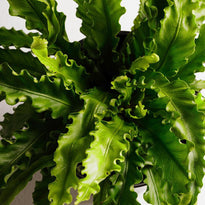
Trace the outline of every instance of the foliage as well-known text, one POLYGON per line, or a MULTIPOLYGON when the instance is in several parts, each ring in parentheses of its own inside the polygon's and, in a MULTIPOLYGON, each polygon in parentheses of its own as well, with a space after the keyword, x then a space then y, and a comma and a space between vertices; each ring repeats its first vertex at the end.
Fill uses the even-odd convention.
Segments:
POLYGON ((45 204, 60 205, 72 203, 71 189, 79 190, 75 205, 87 200, 93 195, 94 204, 115 205, 138 205, 137 195, 134 191, 134 184, 145 183, 147 187, 144 197, 147 202, 156 205, 195 205, 201 187, 205 166, 204 156, 205 152, 205 100, 199 91, 205 87, 204 81, 195 81, 195 73, 204 71, 205 47, 204 0, 141 0, 139 11, 131 31, 123 35, 120 28, 119 19, 125 12, 120 0, 74 0, 78 5, 76 16, 82 19, 81 31, 86 38, 79 42, 69 42, 65 29, 65 15, 57 10, 57 2, 53 0, 9 0, 9 14, 26 19, 26 28, 35 32, 27 33, 13 29, 0 28, 0 99, 6 101, 10 106, 20 102, 12 114, 6 113, 1 124, 0 153, 0 204, 8 205, 32 178, 33 174, 40 170, 43 176, 42 181, 38 181, 33 195, 33 204, 45 204), (21 48, 31 49, 26 51, 21 48))

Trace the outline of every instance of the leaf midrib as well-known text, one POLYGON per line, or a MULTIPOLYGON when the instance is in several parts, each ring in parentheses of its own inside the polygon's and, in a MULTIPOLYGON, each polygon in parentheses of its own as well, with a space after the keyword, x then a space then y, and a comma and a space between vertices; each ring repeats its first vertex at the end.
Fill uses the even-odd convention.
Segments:
POLYGON ((177 21, 177 25, 175 29, 174 35, 169 44, 166 50, 165 54, 163 58, 160 62, 161 62, 158 67, 157 70, 159 70, 159 71, 163 69, 165 63, 166 63, 170 49, 174 43, 177 38, 180 28, 182 20, 182 17, 180 13, 178 20, 177 21))
POLYGON ((48 130, 47 128, 44 132, 37 137, 33 137, 35 138, 33 139, 29 142, 28 143, 24 149, 19 151, 18 154, 16 154, 15 158, 10 161, 5 165, 7 166, 4 166, 1 170, 2 173, 9 167, 13 165, 20 157, 21 159, 21 156, 29 150, 42 136, 48 132, 48 130))
MULTIPOLYGON (((41 93, 25 89, 26 88, 20 88, 10 85, 0 82, 0 85, 4 87, 8 87, 7 88, 15 90, 20 91, 31 94, 32 95, 39 96, 43 98, 49 99, 51 100, 59 103, 69 107, 70 106, 72 105, 67 102, 51 96, 41 93)), ((28 96, 30 96, 29 94, 28 96)))
POLYGON ((156 197, 155 198, 157 202, 158 205, 161 205, 159 197, 158 188, 157 190, 157 185, 156 185, 154 177, 150 169, 151 168, 148 168, 148 172, 150 176, 151 181, 152 181, 153 186, 155 195, 156 197))

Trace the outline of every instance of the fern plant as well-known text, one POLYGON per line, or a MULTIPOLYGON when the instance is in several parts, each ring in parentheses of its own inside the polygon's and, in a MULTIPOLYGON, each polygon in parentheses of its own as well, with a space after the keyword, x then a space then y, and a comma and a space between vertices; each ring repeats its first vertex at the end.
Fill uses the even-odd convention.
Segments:
POLYGON ((16 16, 26 19, 26 28, 33 31, 27 34, 20 30, 0 28, 0 97, 10 105, 20 102, 12 114, 6 113, 1 123, 0 156, 0 204, 8 205, 31 179, 33 174, 40 170, 42 174, 42 181, 37 182, 33 197, 33 203, 37 205, 45 204, 60 205, 72 203, 71 189, 78 190, 78 195, 75 204, 88 200, 93 195, 94 204, 127 205, 140 204, 134 191, 134 184, 147 183, 147 189, 144 197, 146 201, 154 205, 170 204, 195 205, 202 183, 205 163, 203 158, 205 154, 204 126, 205 112, 205 100, 199 91, 205 87, 205 82, 195 80, 195 73, 204 71, 205 51, 205 0, 141 0, 139 10, 131 31, 121 36, 119 19, 125 12, 120 0, 74 0, 78 5, 76 16, 82 19, 81 31, 86 38, 79 42, 69 42, 65 30, 65 15, 57 10, 57 3, 53 0, 8 0, 10 15, 16 16))

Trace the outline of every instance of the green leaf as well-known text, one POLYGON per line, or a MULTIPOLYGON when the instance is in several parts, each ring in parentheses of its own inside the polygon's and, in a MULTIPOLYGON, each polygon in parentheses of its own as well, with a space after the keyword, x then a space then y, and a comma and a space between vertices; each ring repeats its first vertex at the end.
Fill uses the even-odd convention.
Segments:
POLYGON ((55 118, 66 115, 71 112, 75 112, 82 105, 77 96, 70 90, 66 90, 62 84, 62 82, 58 80, 51 81, 47 76, 43 76, 38 83, 30 74, 24 70, 19 74, 15 74, 11 72, 13 72, 8 65, 2 64, 0 67, 0 91, 6 92, 6 100, 8 104, 14 104, 18 101, 24 101, 28 98, 32 98, 32 105, 38 112, 42 112, 51 108, 52 112, 52 116, 55 118), (72 104, 71 102, 72 99, 72 104))
POLYGON ((196 20, 197 24, 201 26, 203 23, 205 19, 204 12, 205 14, 205 2, 203 0, 199 0, 198 3, 199 3, 199 7, 194 11, 195 17, 196 15, 196 20))
POLYGON ((38 34, 32 33, 26 34, 22 31, 21 30, 17 31, 13 28, 9 30, 3 27, 1 27, 0 30, 0 45, 4 47, 15 46, 17 48, 25 47, 29 49, 32 42, 32 37, 38 34))
POLYGON ((137 194, 134 190, 134 184, 140 183, 142 180, 142 174, 138 169, 139 166, 143 161, 140 157, 136 152, 137 146, 136 140, 135 140, 130 143, 129 151, 125 154, 125 160, 122 164, 121 162, 122 169, 120 173, 117 173, 119 172, 113 174, 103 181, 100 184, 101 189, 99 193, 94 196, 94 204, 115 205, 122 205, 126 204, 139 205, 139 202, 137 202, 137 194))
POLYGON ((163 202, 168 202, 172 204, 177 204, 176 194, 184 193, 188 192, 187 185, 190 181, 189 177, 188 160, 189 149, 188 145, 180 143, 178 137, 173 134, 170 130, 170 125, 166 124, 162 124, 160 118, 156 119, 151 119, 147 117, 139 122, 140 129, 140 133, 143 137, 146 143, 151 143, 152 147, 148 150, 148 157, 152 157, 152 163, 155 170, 161 169, 161 172, 157 171, 156 170, 156 174, 152 173, 148 173, 148 179, 150 178, 150 174, 157 178, 156 181, 160 178, 159 182, 160 189, 154 189, 156 185, 148 182, 147 184, 150 188, 150 195, 147 199, 149 203, 156 204, 160 204, 163 202), (166 191, 167 187, 169 187, 170 191, 166 191), (173 199, 175 201, 169 201, 173 199), (154 197, 151 196, 154 195, 154 197))
MULTIPOLYGON (((148 167, 144 168, 144 174, 146 175, 146 179, 144 181, 147 183, 148 187, 146 192, 144 195, 144 199, 149 203, 157 205, 165 204, 169 204, 171 203, 167 200, 170 198, 171 192, 170 194, 170 189, 167 184, 162 178, 160 175, 163 172, 159 169, 157 169, 153 167, 148 167)), ((178 204, 176 199, 173 201, 171 202, 174 204, 178 204)))
POLYGON ((123 56, 123 60, 127 67, 130 67, 132 63, 136 60, 137 61, 145 61, 147 57, 141 57, 144 56, 149 56, 153 55, 156 51, 155 32, 159 29, 160 21, 164 16, 164 12, 163 10, 167 5, 167 1, 165 0, 158 1, 152 0, 141 0, 139 11, 137 16, 135 20, 134 21, 134 26, 132 27, 132 31, 129 33, 124 41, 121 49, 121 53, 123 56))
POLYGON ((16 0, 8 0, 10 6, 9 10, 11 15, 16 16, 18 16, 25 19, 26 21, 26 25, 27 29, 36 29, 40 31, 44 36, 50 40, 50 43, 55 42, 59 34, 66 36, 64 30, 64 24, 65 18, 63 14, 62 13, 58 13, 56 9, 57 5, 57 3, 53 0, 20 0, 22 1, 16 0), (60 30, 63 29, 63 31, 60 30))
POLYGON ((189 83, 194 81, 195 77, 194 73, 199 72, 203 72, 205 69, 204 65, 203 64, 205 61, 205 25, 202 25, 200 29, 199 37, 196 40, 196 45, 194 54, 189 57, 187 64, 180 68, 179 72, 176 76, 175 78, 179 78, 188 82, 190 82, 189 83))
POLYGON ((23 129, 26 124, 27 120, 31 118, 34 113, 34 111, 32 107, 31 108, 31 103, 27 101, 23 104, 20 105, 15 109, 13 114, 8 113, 4 115, 4 121, 2 122, 0 122, 0 124, 2 127, 2 129, 0 131, 1 137, 9 139, 13 138, 12 137, 13 133, 19 130, 23 129))
POLYGON ((0 192, 0 201, 6 202, 4 204, 9 204, 12 200, 26 185, 31 179, 33 174, 40 169, 54 165, 53 158, 53 152, 56 148, 57 144, 57 138, 60 131, 63 131, 65 124, 60 120, 53 120, 48 113, 40 114, 34 113, 32 117, 27 121, 27 129, 26 129, 13 133, 13 140, 1 140, 0 151, 0 185, 1 183, 0 192))
POLYGON ((82 19, 82 23, 81 32, 87 37, 83 41, 83 47, 87 52, 87 56, 91 58, 96 60, 97 64, 96 63, 96 68, 100 75, 98 78, 103 79, 103 83, 106 81, 112 80, 113 76, 119 72, 121 65, 117 60, 119 57, 118 53, 115 51, 118 44, 118 38, 116 37, 120 30, 119 18, 126 10, 120 6, 120 1, 116 0, 111 1, 107 0, 95 0, 89 1, 87 0, 83 1, 79 0, 75 0, 78 5, 77 12, 76 16, 82 19), (101 59, 99 62, 99 58, 101 59))
POLYGON ((20 73, 22 69, 23 70, 26 70, 33 76, 39 79, 43 75, 45 75, 46 68, 41 64, 37 58, 36 58, 29 52, 26 53, 20 50, 8 49, 1 49, 0 47, 0 64, 5 63, 5 62, 9 64, 15 71, 15 72, 20 73))
POLYGON ((197 105, 195 102, 195 98, 192 92, 188 86, 184 81, 178 80, 171 82, 171 83, 163 77, 159 75, 156 75, 155 82, 156 88, 160 90, 160 96, 166 96, 170 99, 170 103, 166 106, 168 111, 177 113, 179 116, 176 120, 172 128, 174 133, 179 137, 186 140, 192 144, 196 148, 191 150, 188 156, 189 162, 189 178, 193 180, 190 187, 190 191, 192 195, 192 198, 190 204, 194 204, 197 198, 200 188, 202 185, 202 180, 204 175, 204 171, 205 163, 203 158, 205 153, 205 147, 204 132, 205 132, 203 123, 205 115, 197 110, 197 105))
POLYGON ((113 89, 119 92, 121 94, 117 97, 120 99, 125 103, 127 104, 130 101, 132 93, 133 93, 134 88, 131 83, 129 78, 125 75, 123 76, 118 76, 118 77, 114 79, 115 80, 111 82, 112 86, 111 89, 113 89))
POLYGON ((51 75, 53 74, 62 78, 64 82, 65 86, 68 86, 73 82, 77 91, 81 92, 85 90, 89 84, 88 83, 88 75, 87 75, 84 67, 80 66, 78 66, 74 60, 69 60, 69 62, 68 63, 67 55, 63 55, 63 53, 59 51, 56 53, 55 58, 52 58, 48 56, 47 41, 44 39, 39 38, 34 36, 34 40, 31 46, 33 53, 37 56, 40 61, 51 73, 51 75))
POLYGON ((116 37, 120 30, 120 25, 118 22, 120 17, 126 10, 120 6, 120 1, 115 0, 111 1, 105 0, 94 0, 90 1, 86 0, 86 1, 75 0, 78 5, 79 5, 77 11, 77 16, 83 20, 82 24, 81 31, 86 37, 85 43, 86 43, 88 47, 92 50, 96 50, 96 46, 100 52, 107 52, 111 53, 113 49, 115 49, 119 40, 116 37))
POLYGON ((144 72, 145 71, 150 67, 150 64, 153 64, 158 62, 159 60, 158 54, 157 56, 154 52, 153 54, 152 54, 148 56, 146 56, 140 57, 133 61, 129 70, 130 73, 134 75, 135 75, 137 70, 144 72))
POLYGON ((42 156, 42 157, 36 160, 30 167, 19 174, 9 182, 6 188, 1 190, 0 195, 0 201, 3 202, 4 205, 9 205, 14 198, 26 185, 32 178, 32 175, 40 169, 45 168, 43 167, 48 167, 53 165, 52 156, 42 156))
POLYGON ((47 24, 46 19, 43 14, 43 12, 46 8, 46 5, 40 1, 36 0, 31 1, 29 0, 21 0, 23 1, 15 0, 7 0, 10 6, 9 11, 10 15, 14 16, 18 16, 25 19, 26 21, 26 26, 29 30, 33 29, 37 29, 38 30, 42 33, 44 34, 48 34, 47 28, 47 24))
POLYGON ((196 8, 197 4, 192 2, 191 0, 176 0, 173 2, 170 1, 170 5, 165 9, 165 18, 161 22, 161 27, 155 38, 156 38, 157 49, 156 53, 159 55, 160 61, 157 65, 156 69, 164 74, 168 77, 171 77, 177 73, 180 67, 184 65, 187 61, 187 58, 194 52, 195 44, 195 39, 197 28, 195 21, 195 18, 192 11, 196 8))
POLYGON ((88 148, 92 139, 89 133, 94 127, 95 118, 97 115, 100 119, 103 115, 107 108, 106 104, 108 100, 108 96, 101 91, 96 89, 82 97, 86 101, 84 109, 78 113, 71 115, 73 121, 71 125, 67 127, 69 132, 61 136, 58 142, 58 147, 55 153, 54 158, 56 165, 52 171, 52 175, 56 177, 55 181, 49 185, 49 199, 53 205, 61 205, 65 203, 72 203, 72 198, 70 192, 71 188, 77 189, 79 181, 76 171, 78 165, 86 156, 85 152, 88 148))
MULTIPOLYGON (((32 159, 35 159, 35 154, 39 155, 46 153, 47 149, 47 143, 49 142, 48 138, 50 137, 50 132, 58 129, 62 129, 63 124, 61 120, 55 120, 47 118, 45 122, 44 114, 43 117, 39 114, 33 112, 33 115, 27 121, 27 128, 10 133, 12 134, 12 138, 4 139, 1 140, 0 149, 0 154, 1 158, 0 165, 0 174, 1 186, 3 186, 3 181, 9 181, 4 178, 8 174, 12 167, 19 163, 29 162, 25 158, 29 159, 28 152, 32 152, 32 159), (25 159, 21 162, 20 162, 23 157, 25 159), (38 142, 41 141, 41 143, 38 142)), ((51 139, 53 143, 57 140, 51 139)))
POLYGON ((51 169, 47 168, 41 170, 42 177, 43 177, 41 181, 37 181, 36 184, 35 189, 33 193, 33 201, 34 205, 49 205, 50 203, 48 199, 49 190, 48 189, 48 184, 54 181, 54 177, 51 176, 50 170, 51 169))
POLYGON ((99 192, 100 188, 99 183, 105 179, 112 171, 121 172, 121 167, 117 162, 124 162, 125 158, 123 155, 123 153, 128 151, 129 147, 129 144, 126 138, 133 138, 136 134, 133 125, 129 124, 118 117, 114 116, 112 121, 102 121, 96 124, 96 129, 98 130, 91 132, 95 139, 91 144, 90 148, 86 151, 87 157, 83 162, 84 169, 83 172, 87 176, 81 180, 78 190, 79 194, 77 197, 77 204, 82 201, 89 199, 91 194, 95 194, 99 192))

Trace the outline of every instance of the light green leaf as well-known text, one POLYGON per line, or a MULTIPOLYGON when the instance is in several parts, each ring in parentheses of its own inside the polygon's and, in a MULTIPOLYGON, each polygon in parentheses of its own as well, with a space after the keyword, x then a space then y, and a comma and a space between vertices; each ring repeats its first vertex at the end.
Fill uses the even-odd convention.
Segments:
POLYGON ((132 85, 131 81, 130 83, 130 78, 129 78, 125 75, 123 76, 118 76, 118 77, 114 79, 115 80, 111 82, 112 86, 111 89, 113 89, 119 92, 121 94, 118 97, 120 100, 127 104, 130 102, 131 96, 133 92, 134 88, 132 85))
POLYGON ((0 30, 0 45, 4 47, 15 46, 17 48, 25 47, 29 49, 32 42, 32 37, 39 34, 32 33, 26 34, 21 30, 17 31, 13 28, 9 30, 3 27, 1 27, 0 30))
POLYGON ((203 80, 197 80, 193 81, 190 85, 190 87, 196 91, 202 91, 200 90, 205 89, 205 81, 203 80))
POLYGON ((32 99, 32 105, 38 112, 42 112, 51 108, 52 112, 52 116, 55 118, 66 115, 71 112, 74 112, 79 109, 82 105, 77 96, 72 90, 66 90, 63 85, 61 81, 57 79, 53 81, 50 80, 44 75, 38 83, 27 71, 23 71, 19 74, 11 73, 13 72, 8 65, 2 64, 0 67, 0 91, 6 93, 6 100, 8 104, 14 104, 18 101, 24 102, 28 98, 32 99), (70 103, 72 99, 72 104, 70 103))
MULTIPOLYGON (((167 184, 166 181, 163 180, 161 176, 162 172, 160 169, 157 169, 153 167, 149 167, 149 166, 145 168, 144 169, 143 171, 146 176, 146 179, 144 180, 148 185, 147 191, 146 191, 144 195, 144 199, 149 203, 156 205, 162 205, 172 204, 168 200, 170 197, 171 193, 170 194, 170 189, 167 184)), ((173 204, 178 204, 177 201, 176 197, 175 200, 171 199, 173 204)), ((172 195, 171 197, 172 199, 172 195)))
POLYGON ((148 56, 146 56, 140 57, 133 61, 129 70, 130 73, 134 75, 135 75, 137 70, 144 72, 145 71, 150 67, 150 64, 153 64, 158 62, 159 60, 159 56, 154 53, 148 56))
POLYGON ((191 0, 176 0, 172 2, 170 0, 170 4, 165 10, 165 18, 161 22, 161 27, 155 38, 156 38, 157 49, 156 53, 160 56, 160 62, 157 64, 156 69, 164 74, 169 78, 176 74, 181 66, 182 66, 187 62, 187 58, 194 52, 195 44, 195 39, 197 28, 195 21, 195 18, 193 14, 193 10, 197 7, 197 4, 192 2, 191 0))
POLYGON ((133 140, 130 144, 129 150, 125 155, 125 160, 122 164, 121 162, 122 169, 120 173, 116 173, 113 175, 109 177, 110 183, 108 183, 105 179, 105 183, 107 183, 108 187, 109 188, 103 187, 102 187, 104 180, 102 183, 101 187, 104 189, 100 191, 100 193, 95 196, 94 197, 94 201, 96 204, 100 204, 100 202, 107 205, 121 205, 128 204, 137 205, 141 204, 137 201, 137 194, 134 190, 134 185, 140 183, 142 180, 142 174, 138 169, 138 168, 141 164, 143 161, 139 155, 137 155, 136 151, 138 144, 137 146, 136 140, 133 140), (105 196, 104 197, 104 193, 107 188, 108 194, 109 195, 105 196))
POLYGON ((82 201, 89 199, 91 194, 95 194, 99 192, 100 188, 99 183, 105 179, 112 171, 121 172, 121 167, 117 162, 122 162, 126 159, 124 158, 123 153, 128 151, 129 147, 129 144, 126 138, 133 138, 136 134, 133 125, 129 124, 118 117, 114 115, 113 120, 106 122, 107 121, 102 121, 96 124, 96 129, 98 130, 91 132, 95 139, 91 144, 90 148, 86 151, 87 157, 83 162, 84 169, 83 172, 87 176, 81 180, 78 190, 79 194, 77 197, 77 204, 82 201))
POLYGON ((77 91, 81 92, 86 89, 89 84, 88 83, 88 75, 87 75, 84 67, 80 66, 78 66, 74 60, 69 60, 68 62, 68 56, 59 51, 59 52, 56 53, 55 58, 49 57, 48 54, 47 41, 38 37, 34 37, 34 40, 31 46, 33 53, 37 56, 40 61, 51 73, 51 75, 53 74, 62 78, 64 82, 65 86, 68 86, 73 82, 77 91))
POLYGON ((85 152, 88 148, 92 139, 88 132, 94 129, 95 116, 100 118, 104 115, 107 108, 106 104, 108 100, 108 96, 101 91, 96 89, 82 97, 85 101, 85 108, 78 113, 71 115, 73 121, 71 125, 67 127, 68 129, 68 133, 63 134, 58 141, 58 147, 55 153, 54 160, 56 163, 56 165, 52 171, 52 175, 56 177, 55 181, 49 185, 49 200, 52 201, 52 205, 61 205, 65 203, 71 203, 72 199, 70 192, 71 188, 78 189, 79 178, 76 174, 77 165, 78 166, 86 156, 85 152))

